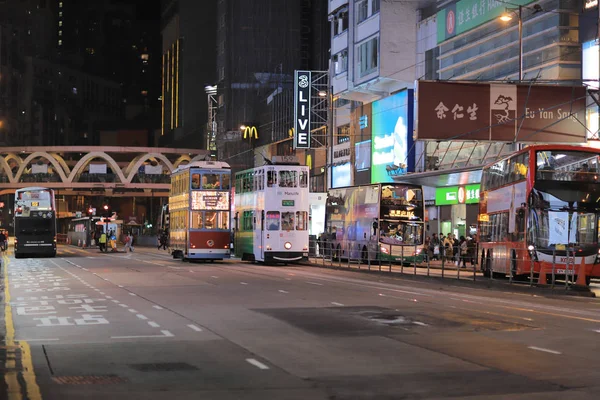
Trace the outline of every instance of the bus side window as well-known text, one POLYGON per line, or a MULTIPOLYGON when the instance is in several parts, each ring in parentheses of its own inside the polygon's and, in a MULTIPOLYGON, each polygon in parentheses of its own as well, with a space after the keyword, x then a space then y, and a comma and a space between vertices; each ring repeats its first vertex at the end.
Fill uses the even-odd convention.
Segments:
POLYGON ((261 223, 260 230, 263 231, 264 231, 265 219, 265 212, 263 209, 261 212, 261 223))

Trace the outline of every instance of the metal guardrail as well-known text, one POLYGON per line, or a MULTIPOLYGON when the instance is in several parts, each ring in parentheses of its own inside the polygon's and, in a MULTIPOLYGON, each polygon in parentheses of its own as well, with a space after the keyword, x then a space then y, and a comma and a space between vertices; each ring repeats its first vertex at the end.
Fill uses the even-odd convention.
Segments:
MULTIPOLYGON (((485 270, 487 259, 478 259, 481 254, 481 249, 478 244, 470 253, 461 255, 458 247, 453 247, 452 256, 441 254, 434 258, 430 251, 422 251, 423 261, 417 263, 417 258, 411 256, 411 261, 401 256, 401 260, 383 260, 382 253, 378 250, 373 258, 372 252, 361 252, 349 247, 332 248, 331 243, 318 240, 310 240, 309 262, 316 266, 339 269, 362 270, 386 273, 397 273, 403 275, 434 277, 445 279, 479 281, 503 281, 512 284, 535 286, 548 286, 553 290, 560 285, 566 290, 576 285, 581 286, 581 280, 575 280, 579 267, 571 263, 562 268, 562 264, 557 267, 555 253, 553 257, 552 269, 534 273, 533 260, 529 273, 518 276, 514 276, 509 266, 508 273, 504 270, 499 272, 493 270, 493 262, 489 266, 489 272, 485 270), (557 282, 564 281, 564 285, 557 282), (360 254, 359 258, 353 255, 360 254)), ((405 246, 413 255, 423 246, 405 246)), ((495 258, 506 263, 510 266, 513 259, 495 258)))

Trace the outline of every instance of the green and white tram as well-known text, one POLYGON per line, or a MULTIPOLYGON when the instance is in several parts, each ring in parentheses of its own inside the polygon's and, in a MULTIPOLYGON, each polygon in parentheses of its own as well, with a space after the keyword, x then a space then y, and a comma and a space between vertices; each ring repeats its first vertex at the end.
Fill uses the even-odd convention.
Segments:
POLYGON ((309 241, 308 221, 309 215, 309 167, 299 165, 295 157, 273 157, 272 164, 239 172, 235 175, 235 225, 234 248, 236 256, 248 261, 259 261, 267 263, 285 263, 298 261, 308 257, 309 241))

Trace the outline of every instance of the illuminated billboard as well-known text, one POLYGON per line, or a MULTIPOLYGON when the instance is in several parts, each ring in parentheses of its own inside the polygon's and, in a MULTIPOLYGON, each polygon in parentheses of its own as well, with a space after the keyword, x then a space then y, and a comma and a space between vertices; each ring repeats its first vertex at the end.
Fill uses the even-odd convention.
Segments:
POLYGON ((373 103, 372 108, 372 140, 371 145, 372 155, 371 183, 393 182, 393 176, 404 174, 414 166, 414 150, 409 157, 409 151, 413 144, 413 117, 414 97, 413 89, 405 90, 373 103))
POLYGON ((192 191, 192 210, 229 210, 229 195, 227 192, 211 191, 192 191))

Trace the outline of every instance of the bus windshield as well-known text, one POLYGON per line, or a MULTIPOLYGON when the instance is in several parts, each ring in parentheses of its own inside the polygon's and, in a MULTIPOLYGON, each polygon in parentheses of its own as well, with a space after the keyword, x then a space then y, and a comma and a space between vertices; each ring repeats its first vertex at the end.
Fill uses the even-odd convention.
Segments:
POLYGON ((422 245, 423 229, 423 223, 415 223, 406 221, 398 221, 382 220, 380 226, 380 240, 382 243, 402 245, 422 245))
POLYGON ((598 172, 600 155, 589 152, 579 151, 546 150, 537 152, 536 161, 537 172, 536 177, 537 180, 551 180, 589 182, 598 181, 598 172))
POLYGON ((551 250, 564 251, 569 246, 574 246, 580 249, 587 248, 593 248, 597 246, 599 233, 598 228, 598 218, 600 211, 600 204, 590 201, 583 201, 590 197, 580 193, 577 197, 573 196, 573 191, 557 189, 546 191, 534 190, 532 197, 533 201, 530 216, 530 239, 538 250, 551 250))

